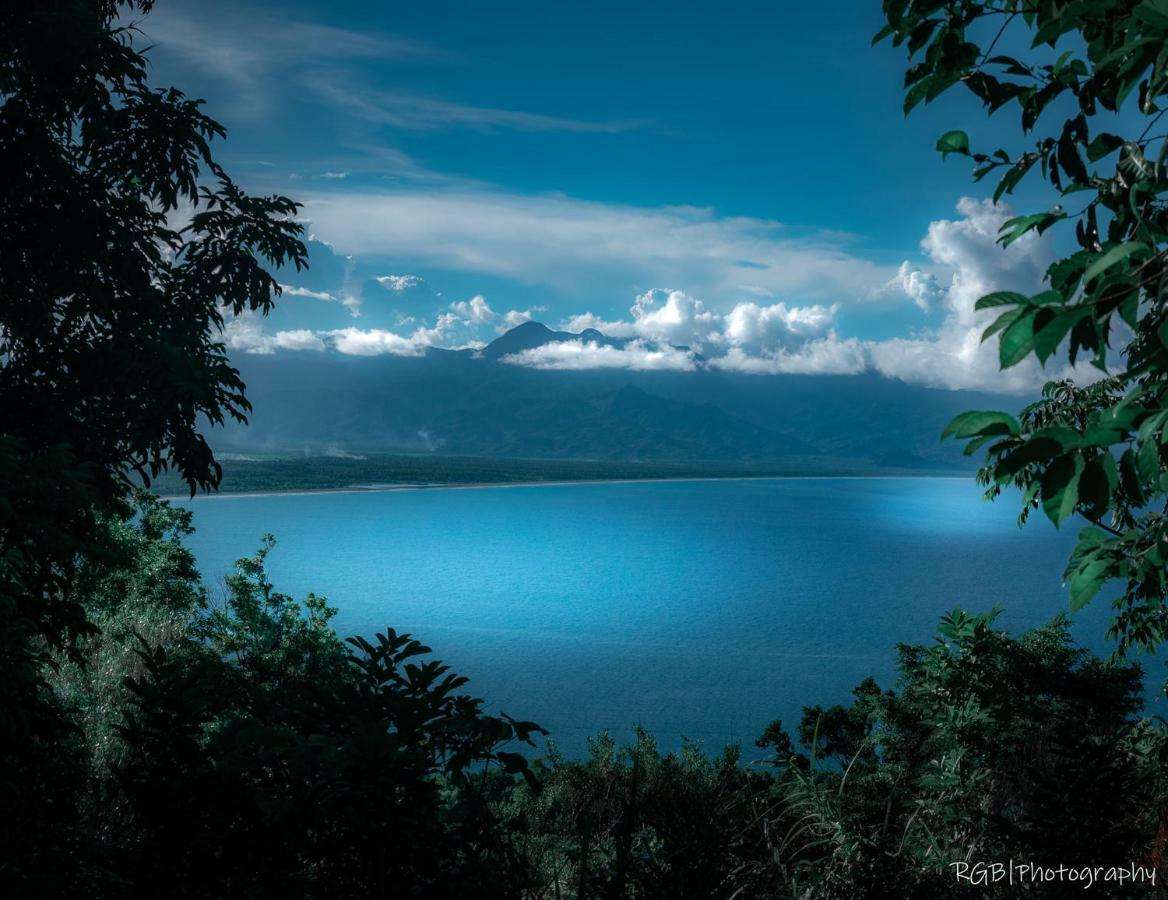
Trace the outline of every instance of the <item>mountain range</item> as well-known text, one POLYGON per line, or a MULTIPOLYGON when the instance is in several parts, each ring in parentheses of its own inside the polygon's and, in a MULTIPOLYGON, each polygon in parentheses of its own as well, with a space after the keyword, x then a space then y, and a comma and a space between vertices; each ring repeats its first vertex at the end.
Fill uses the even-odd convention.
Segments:
POLYGON ((243 355, 234 359, 247 385, 254 412, 248 425, 216 430, 214 444, 218 451, 310 454, 397 453, 526 458, 675 462, 779 462, 803 459, 834 460, 859 468, 934 469, 971 468, 958 446, 937 440, 944 426, 956 413, 975 408, 1015 409, 1019 398, 921 387, 875 375, 751 375, 700 367, 693 372, 596 369, 573 371, 537 370, 503 361, 511 355, 555 341, 581 340, 618 346, 624 342, 592 330, 580 334, 554 331, 534 321, 511 329, 481 350, 429 349, 420 356, 355 356, 332 352, 243 355))

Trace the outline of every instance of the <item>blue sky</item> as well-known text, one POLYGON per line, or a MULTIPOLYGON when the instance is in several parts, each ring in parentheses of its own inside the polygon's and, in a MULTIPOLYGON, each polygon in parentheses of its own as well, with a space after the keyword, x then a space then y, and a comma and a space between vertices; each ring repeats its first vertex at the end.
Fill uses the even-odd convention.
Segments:
MULTIPOLYGON (((1041 241, 1023 241, 1004 254, 992 239, 1006 212, 978 202, 989 190, 971 183, 967 160, 942 161, 932 146, 940 132, 967 126, 977 139, 1018 147, 1010 121, 985 124, 976 103, 959 95, 905 118, 901 112, 902 51, 869 42, 882 21, 877 0, 827 8, 805 3, 636 4, 280 3, 163 0, 144 24, 156 78, 202 98, 230 132, 220 157, 247 188, 299 198, 313 239, 311 273, 280 275, 289 290, 271 320, 232 322, 228 342, 239 352, 420 353, 428 346, 476 346, 527 317, 575 330, 589 324, 630 340, 624 352, 569 345, 514 362, 540 367, 693 367, 694 359, 669 348, 691 346, 724 367, 752 373, 870 371, 936 386, 1026 390, 1040 376, 1026 367, 998 377, 992 356, 976 346, 975 296, 1000 286, 1036 290, 1051 249, 1041 241)), ((1050 199, 1021 196, 1022 206, 1050 199)))

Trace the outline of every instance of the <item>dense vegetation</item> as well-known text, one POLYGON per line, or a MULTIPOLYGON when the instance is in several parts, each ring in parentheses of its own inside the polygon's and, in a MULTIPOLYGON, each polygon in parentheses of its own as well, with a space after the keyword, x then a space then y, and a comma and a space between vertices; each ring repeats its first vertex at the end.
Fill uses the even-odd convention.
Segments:
MULTIPOLYGON (((219 339, 223 316, 269 307, 278 288, 264 265, 296 264, 304 256, 291 200, 246 196, 214 161, 209 145, 223 130, 177 90, 152 90, 125 17, 150 12, 151 0, 72 0, 0 10, 0 163, 19 177, 0 180, 0 806, 0 891, 6 896, 274 896, 358 894, 428 897, 940 897, 962 892, 953 866, 1012 861, 1090 867, 1148 866, 1164 877, 1167 737, 1160 721, 1142 717, 1141 670, 1120 658, 1103 662, 1072 645, 1065 617, 1017 638, 994 627, 994 615, 947 614, 932 645, 898 648, 898 685, 860 684, 849 707, 807 707, 793 737, 776 721, 749 751, 659 753, 648 734, 621 749, 601 735, 584 761, 538 750, 539 727, 488 711, 414 638, 392 632, 344 642, 332 631, 326 599, 280 594, 264 569, 271 539, 238 563, 222 599, 209 597, 182 542, 191 518, 132 485, 172 468, 191 488, 216 486, 222 475, 199 428, 248 413, 242 384, 219 339)), ((973 155, 963 131, 943 136, 941 151, 972 154, 982 170, 1006 165, 1005 192, 1036 164, 1058 189, 1084 196, 1078 252, 1052 267, 1050 293, 992 295, 982 305, 1008 308, 995 327, 1006 366, 1033 352, 1047 360, 1063 340, 1104 364, 1114 315, 1130 329, 1121 372, 1089 389, 1059 383, 1020 417, 978 412, 957 419, 950 431, 988 448, 990 492, 1014 482, 1058 524, 1078 512, 1091 521, 1069 570, 1073 602, 1082 603, 1114 577, 1123 585, 1115 628, 1121 650, 1162 641, 1166 392, 1164 138, 1149 127, 1136 141, 1087 132, 1097 107, 1116 111, 1130 93, 1150 123, 1168 86, 1168 13, 1160 0, 887 1, 888 35, 925 59, 909 70, 909 106, 963 83, 993 108, 1019 102, 1027 131, 1060 96, 1079 110, 1023 157, 973 155), (996 56, 967 39, 984 22, 1036 32, 1035 46, 1079 36, 1049 67, 996 56), (1088 171, 1091 164, 1118 153, 1114 176, 1088 171)), ((1082 882, 968 884, 977 896, 1082 894, 1082 882)), ((1005 242, 1068 217, 1061 209, 1009 222, 1005 242)), ((1146 888, 1108 883, 1100 892, 1127 897, 1146 888)))

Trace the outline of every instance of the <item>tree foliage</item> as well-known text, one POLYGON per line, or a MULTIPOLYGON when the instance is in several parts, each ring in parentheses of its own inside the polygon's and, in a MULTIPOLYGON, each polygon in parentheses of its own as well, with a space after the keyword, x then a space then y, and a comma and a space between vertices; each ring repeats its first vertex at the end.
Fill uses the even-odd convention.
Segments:
POLYGON ((1024 510, 1040 509, 1058 526, 1077 514, 1088 520, 1066 571, 1073 607, 1080 608, 1113 579, 1122 584, 1113 631, 1121 649, 1157 647, 1168 635, 1168 612, 1163 603, 1168 586, 1168 339, 1168 173, 1168 9, 1162 0, 989 0, 885 0, 886 27, 876 36, 907 48, 911 64, 905 75, 905 113, 963 85, 992 113, 1014 111, 1030 148, 978 151, 964 131, 950 131, 938 140, 938 151, 971 157, 975 179, 995 178, 994 200, 1014 192, 1025 179, 1043 179, 1059 198, 1052 208, 1011 218, 1001 228, 1003 247, 1025 235, 1074 225, 1075 250, 1056 260, 1046 272, 1047 289, 1033 296, 1012 292, 995 292, 979 299, 977 309, 997 312, 983 339, 997 338, 1003 368, 1033 356, 1044 364, 1064 353, 1071 363, 1088 362, 1108 376, 1089 388, 1055 382, 1018 418, 1004 413, 972 412, 953 421, 946 434, 969 441, 967 454, 984 448, 987 461, 979 476, 993 497, 1009 484, 1022 489, 1024 510), (1027 54, 1007 53, 998 48, 1028 45, 1027 54))
POLYGON ((253 197, 242 191, 215 160, 210 146, 225 130, 180 90, 149 85, 147 59, 135 44, 133 18, 150 12, 153 0, 72 0, 51 4, 5 4, 0 14, 0 167, 11 176, 0 182, 0 469, 6 476, 0 511, 0 556, 5 562, 5 599, 53 642, 84 627, 73 608, 52 601, 61 576, 91 535, 93 510, 108 509, 125 497, 132 474, 146 480, 171 467, 194 489, 214 486, 221 475, 200 428, 247 414, 247 400, 220 337, 225 315, 268 311, 279 286, 264 265, 306 264, 295 203, 283 197, 253 197), (57 473, 55 487, 37 480, 46 460, 57 473))
POLYGON ((190 527, 190 514, 143 494, 135 521, 102 521, 110 539, 127 547, 120 563, 77 575, 72 588, 101 631, 79 642, 74 659, 63 654, 48 679, 68 725, 56 758, 70 761, 71 779, 57 778, 57 803, 22 816, 58 833, 54 855, 42 854, 21 872, 0 870, 0 883, 28 888, 38 895, 282 896, 366 891, 434 898, 516 896, 526 883, 527 867, 492 805, 499 781, 534 780, 526 757, 516 750, 542 732, 532 723, 484 713, 481 702, 465 694, 466 679, 454 675, 414 638, 390 629, 370 640, 341 641, 329 624, 335 610, 314 594, 300 601, 274 589, 264 562, 276 544, 269 536, 255 555, 237 561, 221 601, 210 601, 180 540, 190 527))
MULTIPOLYGON (((590 756, 576 761, 555 757, 540 770, 544 791, 530 798, 518 787, 510 822, 533 870, 534 897, 580 897, 936 898, 956 895, 954 861, 1057 860, 1071 866, 1135 862, 1151 870, 1162 864, 1153 849, 1165 787, 1163 734, 1141 718, 1141 673, 1135 665, 1101 661, 1073 645, 1065 616, 1015 639, 993 625, 996 613, 973 616, 958 610, 942 618, 934 644, 899 648, 897 689, 883 691, 869 678, 857 686, 850 706, 805 707, 795 743, 779 721, 770 725, 757 743, 768 755, 745 766, 739 747, 715 757, 693 743, 674 754, 662 754, 644 732, 622 750, 604 735, 590 744, 590 756)), ((1059 885, 1002 883, 977 890, 977 896, 1060 896, 1059 885)))
MULTIPOLYGON (((214 486, 221 476, 201 429, 248 413, 242 383, 220 339, 226 316, 267 312, 280 288, 264 265, 305 265, 295 202, 283 197, 253 197, 242 191, 215 160, 210 147, 224 129, 180 90, 149 85, 147 60, 135 42, 134 19, 151 11, 152 0, 65 0, 0 6, 0 212, 0 768, 0 808, 23 809, 51 800, 69 765, 59 757, 64 730, 43 678, 55 648, 69 651, 77 637, 96 633, 72 589, 74 572, 125 547, 105 541, 104 518, 124 514, 131 485, 171 467, 194 489, 214 486)), ((0 860, 45 858, 57 841, 6 818, 0 821, 0 860)))

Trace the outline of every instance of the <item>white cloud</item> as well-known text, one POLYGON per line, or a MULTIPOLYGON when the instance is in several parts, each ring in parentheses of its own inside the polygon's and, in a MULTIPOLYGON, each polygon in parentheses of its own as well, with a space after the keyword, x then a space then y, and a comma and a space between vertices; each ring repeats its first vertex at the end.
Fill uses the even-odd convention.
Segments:
POLYGON ((462 318, 465 324, 475 326, 493 321, 498 318, 482 295, 476 295, 468 301, 459 301, 450 304, 450 310, 462 318))
POLYGON ((674 345, 692 346, 700 352, 712 342, 720 342, 722 338, 719 330, 722 324, 721 317, 707 309, 702 301, 698 300, 679 290, 667 289, 651 289, 637 297, 630 311, 634 319, 633 328, 636 333, 645 338, 674 345))
POLYGON ((847 252, 851 238, 833 233, 796 234, 775 220, 720 216, 710 210, 681 207, 646 208, 584 201, 559 195, 530 196, 496 191, 463 189, 437 190, 428 189, 385 192, 306 192, 302 198, 315 232, 326 236, 342 253, 410 259, 425 265, 551 286, 559 291, 594 290, 597 284, 624 291, 629 285, 679 284, 708 303, 728 303, 742 297, 743 261, 751 261, 752 294, 766 297, 765 292, 811 302, 870 301, 873 286, 884 284, 895 275, 895 268, 879 265, 847 252))
POLYGON ((753 302, 739 302, 725 315, 711 311, 700 301, 678 290, 653 289, 638 296, 630 311, 633 321, 605 321, 588 312, 569 318, 562 327, 579 332, 592 327, 611 337, 637 337, 621 349, 590 342, 561 342, 516 355, 507 361, 542 369, 603 367, 692 369, 703 366, 751 374, 804 373, 854 374, 869 368, 864 344, 855 338, 840 340, 834 331, 837 306, 792 307, 782 303, 762 307, 753 302), (679 346, 704 355, 704 363, 679 346), (662 355, 647 358, 648 352, 662 355))
POLYGON ((273 335, 273 342, 276 349, 324 351, 325 347, 323 340, 314 331, 303 329, 279 331, 273 335))
POLYGON ((692 371, 697 367, 692 353, 670 346, 654 346, 640 340, 633 341, 622 347, 615 347, 591 341, 574 340, 553 342, 501 358, 502 362, 536 369, 577 370, 612 368, 643 371, 656 370, 692 371))
MULTIPOLYGON (((792 259, 806 262, 821 288, 831 282, 836 296, 846 299, 844 288, 863 274, 881 274, 850 296, 872 296, 874 283, 884 293, 901 292, 938 317, 934 326, 906 336, 874 341, 839 335, 836 329, 842 300, 819 303, 766 302, 773 289, 733 283, 734 299, 719 303, 676 289, 653 288, 636 295, 627 318, 611 320, 586 312, 567 317, 560 327, 576 333, 590 328, 627 343, 618 347, 591 341, 556 342, 507 358, 508 363, 542 369, 610 368, 691 370, 706 367, 750 374, 874 372, 930 387, 1026 393, 1052 377, 1094 378, 1093 370, 1075 373, 1059 362, 1044 371, 1033 358, 1002 373, 995 339, 983 345, 980 338, 996 311, 974 311, 975 300, 994 290, 1039 291, 1053 253, 1050 238, 1031 234, 1004 249, 996 242, 1001 224, 1012 214, 1008 207, 963 197, 954 218, 931 222, 921 245, 928 267, 907 262, 892 273, 846 257, 837 271, 804 245, 794 252, 772 226, 752 220, 721 220, 707 212, 688 210, 639 211, 555 198, 531 198, 498 208, 440 195, 437 208, 407 195, 358 199, 369 214, 334 219, 334 200, 318 201, 315 210, 327 210, 326 223, 315 222, 337 246, 358 253, 375 246, 364 230, 345 231, 345 221, 389 222, 389 244, 415 241, 416 234, 393 223, 406 222, 423 235, 450 234, 451 242, 433 241, 465 266, 508 270, 525 246, 536 272, 555 263, 557 279, 569 280, 576 255, 600 266, 631 257, 686 268, 678 246, 706 254, 707 275, 716 283, 721 262, 795 253, 792 259), (453 211, 485 215, 487 220, 458 226, 453 211), (667 247, 652 227, 659 226, 679 242, 667 247), (735 242, 766 239, 768 250, 757 244, 751 250, 735 242), (716 255, 694 237, 722 243, 716 255), (397 212, 382 220, 384 201, 397 212), (418 217, 402 214, 403 207, 418 212, 418 217), (584 222, 568 221, 577 212, 584 222), (334 220, 340 234, 329 231, 334 220), (548 229, 537 241, 535 231, 548 229)), ((482 294, 450 304, 432 325, 404 333, 373 329, 264 333, 256 320, 244 317, 228 325, 226 338, 234 350, 268 354, 278 348, 318 349, 330 345, 341 353, 419 355, 429 347, 479 347, 485 326, 501 331, 530 320, 542 307, 496 313, 482 294)), ((416 275, 384 275, 376 280, 398 294, 422 284, 416 275)), ((807 284, 808 275, 786 272, 792 283, 807 284)), ((289 288, 290 292, 323 298, 329 294, 289 288)), ((398 326, 413 325, 413 319, 400 318, 398 326)))
POLYGON ((334 348, 341 354, 363 356, 390 355, 403 356, 422 356, 429 347, 442 346, 447 333, 455 320, 451 315, 440 316, 434 328, 419 328, 406 337, 384 329, 360 329, 352 327, 324 332, 324 336, 330 339, 334 348))
POLYGON ((936 303, 944 297, 945 292, 935 275, 924 271, 906 260, 901 265, 896 275, 885 286, 886 290, 898 289, 908 296, 920 308, 925 311, 932 309, 936 303))
POLYGON ((511 309, 503 317, 502 324, 503 330, 508 330, 533 319, 534 309, 520 310, 511 309))
POLYGON ((1055 365, 1044 371, 1033 357, 1003 372, 999 368, 997 339, 981 343, 981 333, 996 317, 996 310, 975 311, 974 306, 978 298, 997 289, 1031 293, 1040 291, 1044 274, 1052 258, 1051 238, 1030 233, 1004 249, 996 243, 1002 223, 1013 214, 1007 205, 964 198, 957 204, 960 219, 933 221, 921 246, 934 263, 952 270, 949 285, 941 292, 938 284, 938 305, 945 315, 937 329, 913 338, 895 338, 869 344, 873 368, 887 376, 934 387, 1019 392, 1034 390, 1046 380, 1071 374, 1069 367, 1055 365))
POLYGON ((348 177, 350 173, 346 171, 342 171, 338 172, 334 171, 325 171, 318 177, 331 180, 342 180, 348 177))
POLYGON ((754 352, 771 353, 824 337, 830 332, 836 318, 838 306, 787 307, 783 302, 762 308, 753 302, 744 302, 736 305, 726 318, 724 327, 726 340, 735 347, 754 352))
POLYGON ((223 332, 224 343, 230 349, 249 354, 270 355, 278 350, 321 351, 325 350, 325 343, 316 332, 303 329, 279 331, 272 334, 265 332, 260 316, 250 311, 246 311, 241 315, 227 320, 223 332))
POLYGON ((385 330, 377 329, 360 329, 352 327, 328 332, 336 349, 343 354, 362 356, 372 356, 384 354, 406 356, 417 356, 422 354, 427 345, 385 330))
POLYGON ((740 347, 733 347, 723 356, 710 360, 708 365, 713 368, 749 374, 839 374, 850 375, 862 373, 869 368, 867 353, 862 342, 854 338, 841 339, 833 334, 826 337, 810 341, 792 350, 780 349, 765 355, 751 355, 740 347))
POLYGON ((184 62, 213 77, 230 83, 235 89, 237 114, 257 115, 267 113, 275 87, 283 81, 276 73, 298 73, 313 63, 335 65, 338 61, 359 59, 384 60, 433 57, 439 54, 427 45, 393 35, 351 30, 227 7, 216 8, 212 14, 191 15, 167 3, 151 13, 140 27, 156 52, 177 56, 184 62))
POLYGON ((626 321, 607 321, 589 312, 572 316, 562 322, 560 327, 564 330, 577 333, 590 329, 597 330, 608 336, 621 338, 634 336, 636 332, 634 324, 626 321))
POLYGON ((395 293, 402 293, 412 288, 421 287, 424 283, 420 277, 412 275, 390 275, 378 276, 374 279, 387 289, 395 293))
POLYGON ((330 302, 336 301, 337 298, 328 292, 322 291, 316 291, 305 288, 281 284, 281 289, 284 294, 291 296, 305 297, 330 302))
POLYGON ((324 101, 368 122, 416 131, 429 131, 453 128, 469 128, 484 131, 503 129, 528 132, 617 133, 643 127, 644 121, 590 121, 502 108, 471 105, 435 97, 415 94, 380 92, 359 88, 331 73, 316 72, 304 79, 305 85, 324 101))

